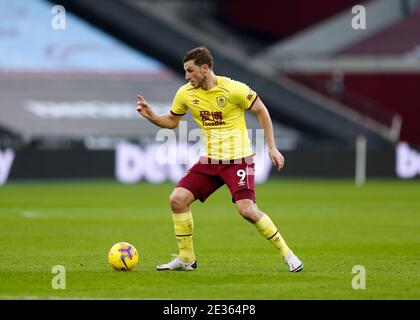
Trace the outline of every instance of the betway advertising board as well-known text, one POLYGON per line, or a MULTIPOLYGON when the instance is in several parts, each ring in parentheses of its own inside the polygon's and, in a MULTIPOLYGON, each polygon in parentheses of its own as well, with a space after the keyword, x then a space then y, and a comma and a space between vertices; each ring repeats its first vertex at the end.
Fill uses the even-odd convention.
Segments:
MULTIPOLYGON (((4 149, 0 150, 0 185, 5 185, 8 181, 77 178, 83 179, 96 178, 112 178, 121 183, 133 184, 142 181, 152 183, 177 182, 199 157, 198 149, 193 145, 187 146, 181 145, 162 148, 162 144, 151 144, 144 146, 135 143, 121 142, 112 150, 96 150, 80 149, 70 150, 4 149)), ((286 160, 284 169, 279 172, 274 170, 266 152, 259 150, 255 157, 255 179, 257 183, 262 183, 272 176, 297 177, 333 177, 352 178, 354 174, 354 151, 320 150, 301 150, 283 152, 286 160)), ((420 152, 405 142, 399 142, 393 150, 376 152, 367 151, 367 178, 381 177, 405 179, 420 179, 420 152)))

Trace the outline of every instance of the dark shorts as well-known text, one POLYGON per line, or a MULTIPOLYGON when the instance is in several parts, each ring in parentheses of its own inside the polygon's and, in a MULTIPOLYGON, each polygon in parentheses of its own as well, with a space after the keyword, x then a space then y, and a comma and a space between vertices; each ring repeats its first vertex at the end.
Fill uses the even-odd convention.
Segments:
POLYGON ((199 199, 202 203, 215 191, 226 183, 232 195, 232 202, 244 199, 249 199, 255 202, 254 167, 253 157, 226 161, 211 159, 204 157, 200 157, 200 160, 195 163, 186 173, 184 177, 178 182, 177 187, 181 187, 186 189, 193 193, 195 199, 199 199))

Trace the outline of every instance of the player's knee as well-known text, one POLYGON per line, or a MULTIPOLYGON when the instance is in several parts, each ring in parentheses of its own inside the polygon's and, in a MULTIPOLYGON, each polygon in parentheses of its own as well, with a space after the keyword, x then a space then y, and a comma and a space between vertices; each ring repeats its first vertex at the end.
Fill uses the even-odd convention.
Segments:
POLYGON ((176 191, 173 191, 169 198, 170 205, 173 212, 183 212, 188 210, 188 202, 187 197, 180 192, 176 191))
POLYGON ((236 203, 238 211, 242 217, 249 221, 249 222, 254 223, 258 221, 259 217, 259 212, 257 208, 251 200, 247 201, 239 201, 236 203))

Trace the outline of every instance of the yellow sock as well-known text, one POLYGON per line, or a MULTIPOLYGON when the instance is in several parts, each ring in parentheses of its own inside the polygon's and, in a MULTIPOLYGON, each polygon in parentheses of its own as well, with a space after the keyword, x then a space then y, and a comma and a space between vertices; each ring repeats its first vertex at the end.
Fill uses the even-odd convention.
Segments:
POLYGON ((262 235, 272 243, 275 247, 281 251, 283 258, 287 256, 290 250, 282 237, 280 233, 268 215, 263 214, 262 218, 255 223, 257 229, 260 233, 262 235))
POLYGON ((186 262, 191 262, 195 260, 195 256, 193 250, 193 243, 192 239, 193 229, 193 220, 192 216, 191 211, 184 213, 173 213, 173 218, 175 233, 179 249, 179 257, 186 262))

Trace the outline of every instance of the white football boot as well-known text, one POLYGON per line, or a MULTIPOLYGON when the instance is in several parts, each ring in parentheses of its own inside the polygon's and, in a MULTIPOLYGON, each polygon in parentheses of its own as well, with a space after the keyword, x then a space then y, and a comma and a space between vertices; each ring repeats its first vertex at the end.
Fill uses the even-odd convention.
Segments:
POLYGON ((157 266, 156 269, 160 271, 164 270, 181 271, 195 271, 197 268, 197 264, 195 260, 192 262, 186 262, 182 260, 179 256, 175 255, 174 254, 174 259, 170 262, 166 264, 162 264, 157 266))
POLYGON ((285 259, 285 260, 288 266, 289 266, 290 272, 299 272, 303 270, 303 264, 299 258, 298 258, 291 250, 285 259))

